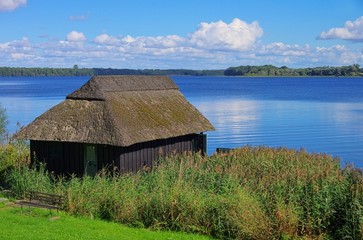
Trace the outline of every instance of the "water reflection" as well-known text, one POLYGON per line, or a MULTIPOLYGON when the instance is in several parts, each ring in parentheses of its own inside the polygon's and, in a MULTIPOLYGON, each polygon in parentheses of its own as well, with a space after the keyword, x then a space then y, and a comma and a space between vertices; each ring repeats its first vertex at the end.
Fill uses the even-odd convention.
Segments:
POLYGON ((28 124, 33 121, 36 117, 41 115, 43 113, 63 100, 63 99, 48 97, 50 98, 24 98, 18 97, 20 98, 14 97, 6 98, 0 97, 0 102, 5 109, 7 114, 9 123, 8 124, 7 129, 10 133, 14 133, 19 127, 24 126, 28 124))
POLYGON ((217 147, 226 147, 233 148, 245 145, 285 146, 297 149, 302 147, 311 152, 326 152, 334 156, 338 156, 345 160, 354 161, 356 166, 363 166, 360 160, 361 150, 363 146, 361 139, 363 127, 360 123, 363 119, 361 112, 363 105, 359 103, 342 103, 314 102, 262 100, 244 100, 231 98, 219 99, 215 100, 209 99, 195 99, 191 101, 212 123, 217 130, 208 134, 208 154, 212 154, 217 147))

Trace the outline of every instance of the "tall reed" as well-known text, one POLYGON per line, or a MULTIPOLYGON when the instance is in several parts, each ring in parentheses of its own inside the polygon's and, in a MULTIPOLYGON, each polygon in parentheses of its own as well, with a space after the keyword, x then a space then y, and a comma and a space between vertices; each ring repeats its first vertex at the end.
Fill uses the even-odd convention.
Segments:
POLYGON ((47 189, 54 192, 61 192, 67 196, 67 203, 65 207, 71 214, 82 215, 119 222, 133 226, 200 233, 219 238, 244 239, 274 239, 278 238, 293 239, 361 239, 363 222, 363 179, 361 171, 350 166, 342 168, 338 159, 325 154, 317 153, 311 154, 302 149, 297 151, 292 149, 245 146, 225 154, 218 154, 208 157, 197 155, 179 155, 160 160, 159 166, 148 173, 142 172, 120 176, 116 173, 110 174, 102 170, 95 178, 86 177, 80 178, 73 177, 68 180, 57 178, 43 170, 23 169, 19 172, 14 171, 9 181, 14 189, 20 192, 28 188, 47 189))

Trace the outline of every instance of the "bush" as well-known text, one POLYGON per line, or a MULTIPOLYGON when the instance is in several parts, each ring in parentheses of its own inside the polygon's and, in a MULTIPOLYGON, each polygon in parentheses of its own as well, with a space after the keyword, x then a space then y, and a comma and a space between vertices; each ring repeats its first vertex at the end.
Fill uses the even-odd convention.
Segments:
POLYGON ((30 159, 29 145, 25 141, 19 140, 11 140, 7 132, 6 127, 8 122, 5 109, 0 105, 0 187, 6 187, 5 180, 10 169, 19 168, 23 166, 28 166, 30 159))
POLYGON ((14 141, 4 144, 0 144, 0 186, 7 187, 6 180, 9 176, 10 172, 15 169, 19 169, 23 167, 28 167, 30 162, 30 153, 28 144, 24 141, 14 141))

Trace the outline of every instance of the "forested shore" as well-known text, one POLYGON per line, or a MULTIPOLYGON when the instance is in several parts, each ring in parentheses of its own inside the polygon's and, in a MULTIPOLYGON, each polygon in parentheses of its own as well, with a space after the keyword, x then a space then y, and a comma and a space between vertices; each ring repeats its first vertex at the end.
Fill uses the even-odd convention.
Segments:
POLYGON ((176 69, 135 69, 95 68, 79 68, 77 64, 70 68, 36 68, 14 67, 0 67, 0 76, 82 76, 105 75, 179 75, 202 76, 334 76, 338 77, 341 76, 348 77, 346 76, 363 77, 363 69, 357 64, 352 64, 354 65, 336 67, 328 66, 308 68, 289 68, 285 66, 277 67, 272 65, 254 66, 244 66, 230 67, 226 69, 206 70, 176 69))
POLYGON ((201 76, 214 75, 212 76, 224 75, 224 69, 218 70, 201 70, 179 69, 168 69, 164 70, 158 69, 125 69, 103 68, 80 68, 76 65, 72 68, 35 68, 13 67, 0 67, 0 76, 83 76, 106 75, 182 75, 201 76))
POLYGON ((227 76, 338 76, 336 77, 343 76, 363 76, 363 70, 358 64, 354 64, 354 65, 335 67, 326 66, 322 67, 306 68, 289 68, 285 66, 277 67, 272 65, 254 66, 246 66, 230 67, 225 70, 224 74, 227 76))

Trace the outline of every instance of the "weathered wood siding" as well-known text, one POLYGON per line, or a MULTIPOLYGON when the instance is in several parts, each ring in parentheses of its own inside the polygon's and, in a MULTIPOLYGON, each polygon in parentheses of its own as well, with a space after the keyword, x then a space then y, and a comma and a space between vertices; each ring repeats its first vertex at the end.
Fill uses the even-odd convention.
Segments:
MULTIPOLYGON (((206 149, 206 134, 191 134, 183 136, 140 143, 135 144, 127 147, 121 147, 106 145, 96 145, 97 159, 97 166, 98 170, 105 168, 112 170, 117 170, 122 173, 131 172, 136 172, 145 168, 149 168, 157 164, 157 160, 161 157, 172 154, 180 154, 190 152, 200 152, 205 153, 206 149)), ((48 170, 58 174, 75 174, 81 177, 84 173, 84 143, 61 142, 39 141, 31 141, 32 162, 38 161, 46 164, 48 170)))
POLYGON ((37 141, 30 141, 31 154, 31 158, 32 164, 39 162, 45 164, 48 170, 57 174, 70 174, 74 173, 81 177, 84 171, 84 149, 83 144, 79 143, 63 142, 37 141))
POLYGON ((128 172, 136 172, 145 168, 149 168, 157 164, 157 160, 161 157, 165 157, 166 155, 187 153, 194 152, 200 152, 205 153, 206 147, 206 134, 192 134, 173 138, 163 139, 159 140, 135 144, 125 148, 121 148, 119 154, 115 154, 119 157, 115 165, 121 173, 128 172))

